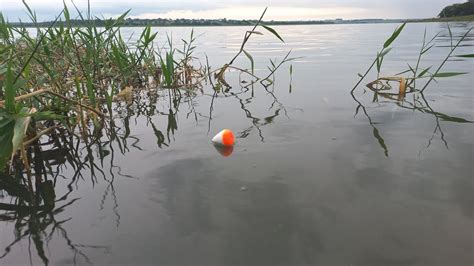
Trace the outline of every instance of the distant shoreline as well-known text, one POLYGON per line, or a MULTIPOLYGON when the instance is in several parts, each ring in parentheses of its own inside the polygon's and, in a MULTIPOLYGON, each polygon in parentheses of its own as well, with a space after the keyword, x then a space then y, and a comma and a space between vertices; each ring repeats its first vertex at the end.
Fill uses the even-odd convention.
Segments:
POLYGON ((470 15, 466 16, 459 16, 453 17, 435 18, 420 19, 414 20, 410 20, 407 22, 474 22, 474 15, 470 15))
MULTIPOLYGON (((409 19, 366 19, 344 20, 340 19, 316 21, 269 21, 263 22, 267 25, 278 26, 316 25, 366 24, 380 24, 401 23, 405 22, 410 23, 452 22, 474 22, 474 15, 468 16, 441 18, 409 19)), ((228 20, 224 19, 214 20, 178 19, 177 20, 165 19, 158 19, 154 20, 144 19, 126 19, 122 26, 125 27, 142 27, 146 26, 157 27, 211 27, 234 26, 247 26, 254 25, 257 21, 249 20, 228 20)), ((40 22, 36 24, 32 23, 13 22, 9 22, 10 25, 17 26, 22 26, 26 28, 49 27, 52 22, 40 22)), ((73 19, 72 24, 75 27, 81 27, 87 25, 88 21, 74 21, 73 19)), ((95 25, 100 27, 104 22, 104 20, 94 20, 95 25)))

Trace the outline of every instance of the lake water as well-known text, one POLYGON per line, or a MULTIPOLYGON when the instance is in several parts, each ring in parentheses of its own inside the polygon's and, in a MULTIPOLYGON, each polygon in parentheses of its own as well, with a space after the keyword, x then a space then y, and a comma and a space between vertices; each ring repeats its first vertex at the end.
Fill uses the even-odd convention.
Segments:
MULTIPOLYGON (((282 58, 290 49, 294 58, 292 76, 287 63, 277 72, 275 85, 266 88, 258 84, 243 90, 236 72, 226 74, 232 89, 215 94, 209 85, 194 94, 171 98, 166 90, 160 97, 146 97, 146 92, 129 108, 115 114, 116 138, 90 147, 76 149, 87 166, 92 159, 96 167, 78 172, 67 161, 51 168, 55 174, 56 206, 54 213, 40 213, 33 217, 0 210, 0 265, 76 264, 81 265, 282 265, 473 265, 474 243, 474 123, 474 79, 472 74, 436 80, 421 97, 408 94, 404 102, 380 97, 374 102, 374 93, 363 86, 376 77, 372 72, 351 96, 350 92, 358 79, 357 73, 363 73, 396 25, 392 24, 367 25, 324 25, 275 27, 286 41, 283 45, 272 35, 254 36, 246 49, 254 55, 257 74, 264 75, 269 58, 282 58), (228 157, 222 156, 209 141, 222 128, 231 128, 238 140, 228 157)), ((429 37, 442 30, 435 46, 422 62, 422 67, 437 66, 449 51, 449 37, 445 23, 408 24, 385 60, 381 75, 393 75, 415 64, 425 27, 429 37)), ((196 56, 203 59, 206 53, 213 68, 230 60, 239 48, 246 27, 204 27, 194 29, 198 35, 196 56)), ((474 71, 474 60, 449 60, 445 72, 474 71)), ((191 28, 158 28, 161 44, 166 31, 177 41, 189 35, 191 28)), ((456 54, 473 53, 474 32, 456 54)), ((454 36, 462 35, 473 23, 451 24, 454 36)), ((13 198, 0 191, 0 203, 11 203, 13 198)), ((244 56, 237 61, 238 66, 250 68, 249 60, 244 56)), ((128 36, 139 28, 123 30, 128 36)))

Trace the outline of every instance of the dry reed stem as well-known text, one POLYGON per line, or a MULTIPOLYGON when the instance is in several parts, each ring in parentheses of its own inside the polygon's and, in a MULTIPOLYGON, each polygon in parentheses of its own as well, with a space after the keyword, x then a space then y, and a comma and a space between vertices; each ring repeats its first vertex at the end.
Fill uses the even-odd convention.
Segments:
POLYGON ((416 78, 409 78, 394 76, 390 76, 388 77, 382 77, 375 80, 367 84, 366 86, 373 91, 379 93, 394 95, 398 95, 402 97, 403 98, 404 97, 406 93, 410 93, 414 91, 412 87, 408 86, 411 90, 407 91, 407 81, 409 80, 413 80, 416 78), (400 83, 398 89, 398 93, 381 92, 379 91, 385 90, 389 90, 393 88, 389 85, 385 85, 382 81, 395 81, 400 83), (376 88, 376 85, 380 85, 384 87, 382 88, 376 88), (385 89, 386 86, 389 89, 385 89))
POLYGON ((25 147, 30 145, 37 140, 42 136, 50 133, 54 130, 61 127, 57 126, 54 126, 41 131, 36 134, 36 136, 24 142, 23 144, 25 147))
MULTIPOLYGON (((28 99, 38 95, 45 94, 50 94, 57 97, 63 99, 61 100, 67 101, 80 106, 89 110, 95 113, 100 116, 105 117, 105 116, 106 115, 92 107, 88 106, 76 101, 63 96, 48 89, 41 89, 36 91, 26 94, 15 97, 15 101, 20 101, 28 99)), ((5 103, 5 101, 0 101, 0 107, 4 107, 5 103)))

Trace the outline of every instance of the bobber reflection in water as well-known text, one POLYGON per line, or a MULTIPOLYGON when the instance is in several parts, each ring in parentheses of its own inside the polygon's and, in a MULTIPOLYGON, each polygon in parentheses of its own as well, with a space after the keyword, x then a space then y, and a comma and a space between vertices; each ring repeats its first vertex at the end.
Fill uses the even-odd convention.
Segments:
POLYGON ((226 146, 215 144, 214 145, 215 149, 224 157, 229 157, 233 152, 234 147, 232 146, 226 146))
POLYGON ((233 146, 235 142, 235 138, 233 133, 232 131, 228 129, 224 129, 212 138, 212 142, 213 142, 216 149, 222 156, 227 157, 231 155, 233 151, 233 146))

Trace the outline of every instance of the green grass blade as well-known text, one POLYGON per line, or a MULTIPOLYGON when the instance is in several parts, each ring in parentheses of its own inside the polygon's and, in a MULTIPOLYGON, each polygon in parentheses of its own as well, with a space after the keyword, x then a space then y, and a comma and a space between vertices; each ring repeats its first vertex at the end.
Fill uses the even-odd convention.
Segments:
POLYGON ((417 77, 422 77, 433 67, 431 66, 425 69, 417 75, 419 76, 417 77))
POLYGON ((397 38, 404 28, 406 24, 406 22, 404 23, 396 29, 390 37, 391 38, 388 38, 384 44, 383 48, 385 49, 386 48, 390 46, 393 42, 397 38))
POLYGON ((383 57, 387 55, 392 49, 393 48, 386 48, 388 49, 383 49, 383 51, 381 53, 381 57, 383 57))
POLYGON ((383 57, 379 54, 381 53, 377 53, 376 61, 377 65, 376 63, 377 72, 380 73, 381 69, 381 64, 382 66, 383 57))
POLYGON ((474 54, 465 54, 461 55, 456 55, 453 57, 468 58, 474 58, 474 54))
POLYGON ((403 71, 396 74, 395 75, 395 76, 399 76, 405 74, 409 72, 411 72, 413 71, 409 69, 404 71, 403 71))
POLYGON ((6 110, 10 113, 15 113, 15 100, 16 90, 14 84, 11 62, 11 60, 9 60, 7 68, 6 76, 6 80, 5 91, 4 90, 5 96, 5 106, 6 110))
POLYGON ((19 73, 17 75, 14 80, 14 84, 19 79, 25 69, 33 58, 47 34, 46 33, 48 32, 54 27, 61 16, 63 14, 64 10, 63 10, 56 18, 53 22, 42 35, 38 41, 32 52, 27 60, 23 65, 23 67, 19 73))
POLYGON ((447 22, 447 26, 450 38, 450 44, 452 50, 453 48, 453 36, 451 28, 449 24, 449 22, 447 22))
POLYGON ((12 153, 16 152, 21 145, 22 145, 24 137, 25 137, 27 129, 31 120, 31 116, 29 116, 29 113, 30 109, 25 107, 21 109, 21 111, 19 116, 15 119, 15 123, 13 133, 14 133, 12 139, 12 153))
POLYGON ((254 60, 251 54, 249 53, 245 50, 243 50, 244 53, 250 61, 251 65, 251 71, 253 75, 254 73, 254 60))
POLYGON ((434 44, 432 45, 431 45, 423 50, 421 53, 421 55, 425 54, 427 52, 435 46, 434 44))
POLYGON ((266 29, 266 30, 270 32, 274 35, 284 43, 285 42, 281 36, 272 28, 268 26, 262 24, 261 26, 266 29))
POLYGON ((11 115, 7 113, 0 109, 0 144, 1 142, 0 149, 0 173, 4 169, 6 162, 10 159, 13 147, 12 141, 14 129, 15 122, 11 115))
POLYGON ((443 78, 456 76, 468 74, 467 72, 444 72, 442 73, 437 73, 434 75, 432 76, 435 78, 443 78))
POLYGON ((172 53, 167 53, 167 62, 166 62, 168 70, 169 70, 169 74, 172 75, 174 74, 174 62, 173 53, 171 52, 172 53))

